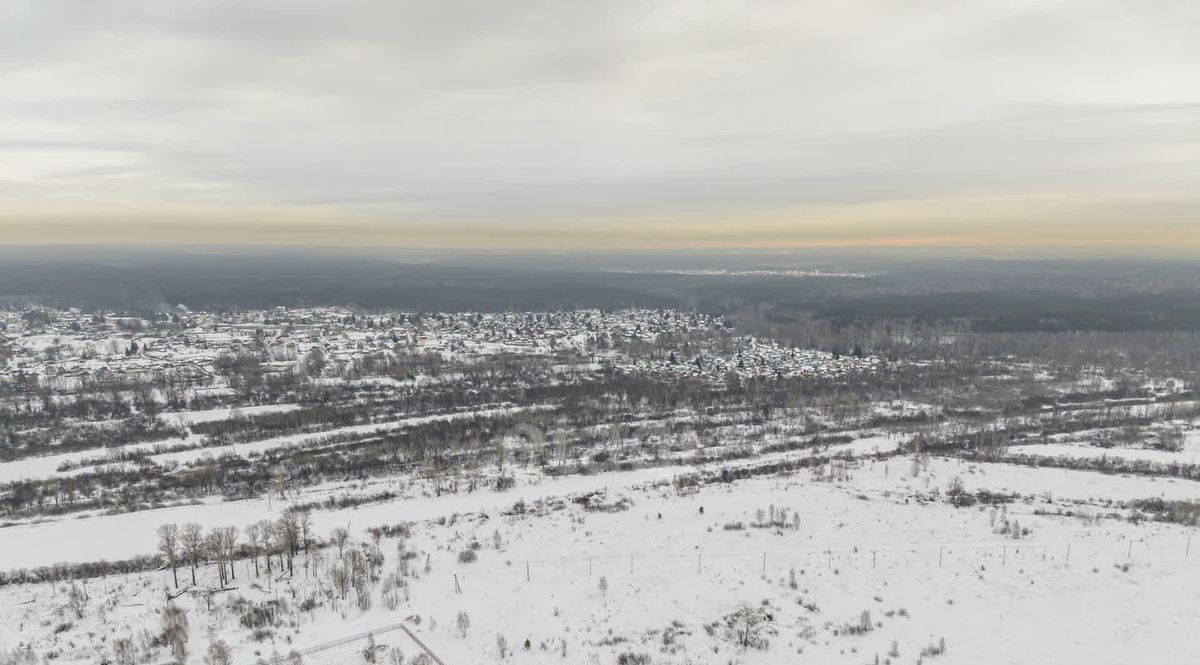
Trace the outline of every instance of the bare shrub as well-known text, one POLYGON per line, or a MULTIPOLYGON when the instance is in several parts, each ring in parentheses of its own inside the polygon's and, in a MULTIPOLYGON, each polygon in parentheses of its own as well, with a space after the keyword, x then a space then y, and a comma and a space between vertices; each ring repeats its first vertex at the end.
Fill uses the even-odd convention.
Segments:
POLYGON ((708 634, 731 642, 741 647, 764 650, 769 647, 769 638, 777 632, 770 624, 773 618, 767 608, 744 605, 720 620, 706 625, 705 629, 708 634))
POLYGON ((112 645, 115 665, 134 665, 136 658, 136 651, 132 639, 128 638, 117 638, 113 640, 112 645))
POLYGON ((232 661, 232 651, 228 644, 220 640, 215 640, 209 644, 204 660, 206 665, 231 665, 232 661))
POLYGON ((944 636, 935 644, 931 644, 921 650, 921 658, 931 657, 941 655, 946 652, 946 646, 944 636))
POLYGON ((187 663, 188 622, 186 612, 172 603, 167 605, 163 612, 163 624, 162 639, 169 648, 175 661, 179 663, 187 663))

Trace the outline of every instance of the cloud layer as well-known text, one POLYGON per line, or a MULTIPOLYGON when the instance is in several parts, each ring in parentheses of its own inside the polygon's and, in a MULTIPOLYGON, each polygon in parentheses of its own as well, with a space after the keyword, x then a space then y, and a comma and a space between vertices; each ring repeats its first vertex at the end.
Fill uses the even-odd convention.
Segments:
POLYGON ((1149 227, 1175 247, 1200 220, 1200 3, 1190 1, 1045 0, 1040 2, 863 0, 724 2, 309 2, 83 2, 0 0, 0 199, 0 230, 12 242, 51 242, 66 229, 86 240, 194 240, 538 246, 762 245, 1016 242, 1032 230, 1054 244, 1149 227))

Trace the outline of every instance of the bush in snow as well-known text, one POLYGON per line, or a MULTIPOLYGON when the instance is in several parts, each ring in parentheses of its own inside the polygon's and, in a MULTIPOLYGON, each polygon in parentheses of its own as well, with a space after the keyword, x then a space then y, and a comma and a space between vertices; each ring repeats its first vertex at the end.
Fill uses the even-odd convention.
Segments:
POLYGON ((372 633, 367 635, 367 643, 362 652, 363 658, 366 663, 377 663, 380 648, 376 643, 372 633))
POLYGON ((232 652, 228 644, 220 640, 214 640, 209 646, 204 661, 206 665, 231 665, 232 661, 232 652))
POLYGON ((372 599, 370 583, 365 576, 356 578, 354 586, 356 594, 357 605, 360 610, 364 612, 369 610, 372 605, 372 599))
POLYGON ((407 600, 407 582, 404 578, 397 574, 392 574, 384 578, 381 591, 381 597, 387 609, 393 611, 397 609, 399 605, 403 600, 407 600))
POLYGON ((186 612, 174 604, 168 604, 163 613, 163 625, 162 640, 168 646, 175 661, 179 663, 186 663, 187 659, 188 623, 186 612))
POLYGON ((769 645, 769 638, 777 632, 770 624, 773 618, 766 608, 744 605, 718 621, 706 625, 705 629, 708 634, 731 642, 740 647, 765 650, 769 645))
POLYGON ((844 634, 855 635, 864 634, 871 631, 874 627, 869 610, 864 610, 860 615, 858 621, 854 623, 848 623, 843 626, 842 631, 844 634))
POLYGON ((86 592, 82 590, 72 581, 71 585, 68 592, 68 605, 77 619, 82 619, 84 615, 84 611, 86 607, 87 600, 87 596, 86 592))
POLYGON ((11 652, 0 652, 0 665, 35 665, 38 661, 38 656, 32 651, 32 647, 27 646, 25 649, 17 649, 11 652))
POLYGON ((283 601, 275 600, 268 600, 259 604, 252 604, 241 596, 230 602, 229 607, 232 611, 240 615, 239 622, 242 627, 249 629, 258 629, 266 627, 278 627, 281 623, 280 614, 286 614, 286 607, 283 601))
POLYGON ((132 639, 128 638, 118 638, 113 641, 112 645, 114 657, 114 663, 117 665, 134 665, 136 658, 136 651, 132 639))
POLYGON ((945 653, 946 650, 945 637, 939 639, 938 644, 931 644, 921 650, 921 658, 937 656, 945 653))

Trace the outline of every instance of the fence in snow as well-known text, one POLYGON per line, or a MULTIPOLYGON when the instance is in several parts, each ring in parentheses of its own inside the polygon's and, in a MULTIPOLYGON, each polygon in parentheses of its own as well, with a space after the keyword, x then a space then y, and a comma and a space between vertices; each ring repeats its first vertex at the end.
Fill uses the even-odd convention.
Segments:
POLYGON ((534 581, 566 581, 602 575, 613 578, 646 574, 727 571, 741 567, 746 573, 777 576, 795 570, 818 574, 822 571, 876 571, 883 573, 913 569, 957 568, 987 566, 1094 566, 1151 564, 1156 567, 1195 565, 1200 562, 1200 539, 1193 544, 1191 537, 1177 540, 1145 540, 1125 539, 1099 545, 1095 540, 1050 542, 1020 540, 980 543, 957 543, 885 544, 797 550, 784 549, 736 552, 645 550, 622 553, 608 552, 547 559, 514 560, 502 567, 478 570, 469 565, 452 574, 454 591, 461 592, 475 580, 508 577, 534 581))

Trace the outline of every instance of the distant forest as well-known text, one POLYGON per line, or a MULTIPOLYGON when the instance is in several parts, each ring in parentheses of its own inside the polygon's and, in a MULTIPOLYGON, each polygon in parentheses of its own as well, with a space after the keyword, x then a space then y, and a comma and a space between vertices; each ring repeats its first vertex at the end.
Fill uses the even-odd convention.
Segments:
POLYGON ((822 319, 836 329, 902 319, 922 324, 954 322, 979 332, 1152 331, 1200 331, 1200 262, 1048 260, 1013 261, 876 257, 863 255, 740 253, 645 255, 419 255, 397 252, 395 256, 312 250, 149 250, 32 250, 0 249, 0 303, 12 306, 39 304, 145 314, 167 311, 181 304, 192 310, 230 310, 276 306, 337 305, 422 311, 558 310, 575 308, 670 307, 725 315, 737 320, 773 319, 784 323, 802 317, 822 319), (682 268, 701 270, 841 270, 871 273, 865 278, 664 273, 682 268))

